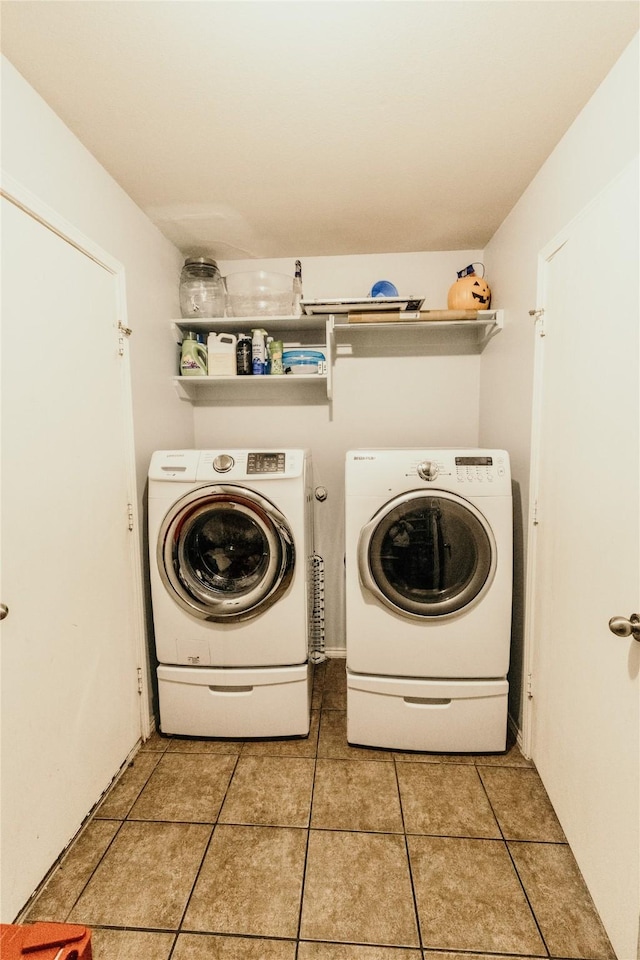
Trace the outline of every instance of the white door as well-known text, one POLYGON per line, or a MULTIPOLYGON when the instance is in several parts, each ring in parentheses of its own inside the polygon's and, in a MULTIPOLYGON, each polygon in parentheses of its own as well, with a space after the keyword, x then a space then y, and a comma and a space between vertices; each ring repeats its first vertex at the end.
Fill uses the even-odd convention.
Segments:
POLYGON ((1 701, 2 740, 1 919, 11 921, 63 849, 140 737, 140 713, 137 680, 138 607, 135 556, 127 513, 130 496, 130 432, 125 419, 128 395, 123 386, 123 360, 118 351, 118 277, 14 204, 2 198, 2 574, 0 599, 9 609, 2 625, 0 652, 2 672, 1 701))
POLYGON ((640 442, 638 256, 638 172, 636 164, 607 188, 550 248, 542 269, 543 338, 539 341, 542 364, 539 464, 533 595, 533 756, 619 959, 636 958, 638 932, 640 824, 639 767, 639 690, 640 642, 612 635, 607 624, 612 616, 640 613, 640 442))

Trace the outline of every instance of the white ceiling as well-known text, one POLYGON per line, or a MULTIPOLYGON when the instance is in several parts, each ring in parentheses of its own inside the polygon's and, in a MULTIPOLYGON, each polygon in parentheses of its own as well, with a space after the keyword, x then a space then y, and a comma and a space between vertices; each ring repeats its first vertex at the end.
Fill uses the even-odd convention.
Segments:
POLYGON ((185 254, 207 254, 221 259, 290 257, 483 248, 638 29, 640 5, 632 0, 291 0, 6 0, 2 4, 2 51, 143 210, 185 254))

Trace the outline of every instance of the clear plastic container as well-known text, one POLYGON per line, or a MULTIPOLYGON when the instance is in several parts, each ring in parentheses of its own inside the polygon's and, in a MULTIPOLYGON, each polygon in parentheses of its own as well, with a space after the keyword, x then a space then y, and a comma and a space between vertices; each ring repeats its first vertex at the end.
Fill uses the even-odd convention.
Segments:
POLYGON ((181 272, 179 293, 181 313, 182 317, 191 319, 220 317, 224 316, 225 308, 225 297, 224 284, 219 270, 216 261, 211 259, 202 257, 187 259, 181 272))
POLYGON ((293 304, 293 277, 265 271, 229 273, 225 279, 227 298, 227 312, 230 317, 292 316, 293 304))
POLYGON ((325 354, 319 351, 300 349, 287 350, 283 352, 282 359, 284 372, 288 374, 299 375, 313 375, 318 374, 325 360, 325 354))

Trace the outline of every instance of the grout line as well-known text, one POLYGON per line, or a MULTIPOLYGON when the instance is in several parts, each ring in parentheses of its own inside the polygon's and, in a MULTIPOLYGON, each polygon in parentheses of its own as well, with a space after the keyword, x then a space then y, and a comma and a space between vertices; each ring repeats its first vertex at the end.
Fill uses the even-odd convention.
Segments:
POLYGON ((210 849, 222 809, 227 796, 240 759, 237 755, 215 820, 211 827, 210 835, 197 870, 190 890, 186 899, 183 911, 177 926, 176 937, 167 960, 171 960, 178 940, 179 933, 182 932, 182 928, 187 911, 196 886, 201 874, 202 868, 210 849))
POLYGON ((415 887, 407 834, 402 799, 402 795, 399 781, 397 765, 394 758, 393 765, 398 795, 406 856, 412 893, 416 926, 417 931, 419 948, 424 949, 417 898, 415 887))
POLYGON ((301 933, 302 917, 305 894, 309 848, 310 842, 313 802, 315 791, 315 782, 317 770, 317 755, 314 759, 314 767, 311 794, 309 808, 309 819, 307 829, 307 833, 303 866, 298 923, 296 938, 296 958, 299 951, 299 945, 301 933))
POLYGON ((483 780, 479 772, 476 767, 476 772, 482 788, 484 792, 501 835, 502 841, 517 878, 539 934, 543 945, 547 953, 547 957, 551 956, 550 951, 539 922, 519 873, 510 849, 501 824, 490 797, 489 793, 483 780))

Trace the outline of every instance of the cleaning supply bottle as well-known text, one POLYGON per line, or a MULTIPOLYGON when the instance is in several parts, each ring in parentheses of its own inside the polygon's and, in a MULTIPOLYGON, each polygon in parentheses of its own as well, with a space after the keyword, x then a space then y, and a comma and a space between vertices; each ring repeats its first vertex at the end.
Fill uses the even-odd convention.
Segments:
POLYGON ((252 330, 252 371, 253 375, 264 375, 266 363, 266 343, 267 331, 261 328, 256 328, 252 330))
POLYGON ((271 361, 272 357, 271 352, 271 345, 273 342, 273 337, 268 335, 266 339, 265 352, 265 360, 264 375, 271 375, 271 361))
POLYGON ((248 375, 252 375, 252 346, 251 339, 246 333, 239 333, 236 348, 236 364, 237 374, 241 376, 248 375))
POLYGON ((302 313, 302 305, 301 303, 303 295, 302 284, 302 278, 301 261, 296 259, 295 264, 295 271, 293 283, 293 316, 300 316, 302 313))
POLYGON ((216 334, 212 332, 208 337, 207 343, 208 363, 208 376, 233 376, 237 375, 236 364, 236 336, 228 333, 222 333, 216 334))
POLYGON ((283 359, 283 342, 279 340, 272 340, 269 346, 270 358, 271 360, 270 375, 280 375, 284 374, 283 359))
POLYGON ((181 348, 180 369, 181 376, 207 376, 207 347, 199 341, 197 333, 192 331, 184 331, 181 348))

